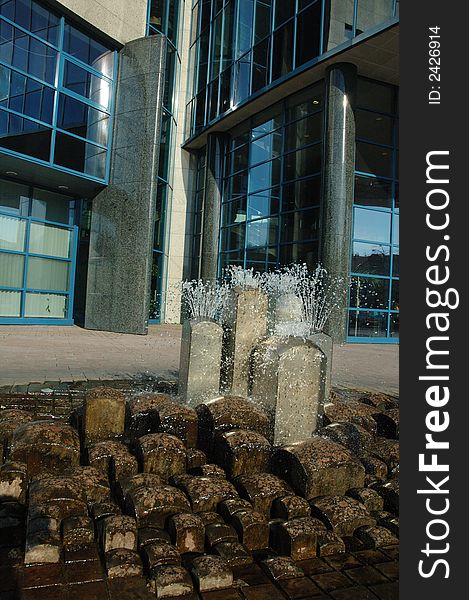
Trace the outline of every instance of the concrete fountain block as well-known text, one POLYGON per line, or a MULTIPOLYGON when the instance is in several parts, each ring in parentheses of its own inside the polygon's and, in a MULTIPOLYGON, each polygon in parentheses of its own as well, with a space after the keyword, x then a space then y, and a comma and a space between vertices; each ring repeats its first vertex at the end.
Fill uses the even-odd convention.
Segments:
POLYGON ((291 520, 295 518, 310 516, 311 510, 308 502, 300 496, 292 495, 283 497, 273 500, 271 512, 273 518, 277 518, 285 520, 291 520))
POLYGON ((274 455, 272 463, 276 474, 286 479, 297 493, 308 500, 319 496, 330 495, 343 495, 350 488, 364 486, 365 470, 362 464, 344 447, 330 440, 316 436, 309 441, 288 446, 277 450, 274 455))
POLYGON ((24 463, 9 461, 0 466, 0 503, 13 501, 21 504, 25 504, 28 485, 27 465, 24 463))
POLYGON ((132 475, 138 473, 138 465, 136 457, 132 455, 127 447, 124 443, 113 440, 108 440, 91 445, 88 449, 88 456, 89 464, 113 480, 118 480, 132 475))
POLYGON ((236 430, 216 434, 214 441, 214 456, 215 462, 223 468, 230 479, 236 478, 240 475, 249 474, 260 472, 268 472, 270 465, 270 461, 272 449, 270 444, 264 436, 257 432, 242 430, 236 430))
POLYGON ((231 290, 227 301, 222 362, 222 380, 223 388, 227 393, 244 397, 248 395, 250 356, 253 348, 267 333, 268 298, 260 289, 244 289, 236 287, 231 290))
POLYGON ((90 545, 94 543, 95 536, 95 532, 92 520, 86 516, 82 516, 78 517, 70 517, 62 521, 62 541, 64 548, 72 549, 90 545))
POLYGON ((167 529, 173 544, 180 554, 190 553, 203 553, 205 541, 205 531, 204 524, 198 515, 191 513, 180 513, 169 518, 167 524, 167 529))
POLYGON ((150 582, 150 584, 155 593, 157 598, 177 598, 192 594, 193 590, 192 580, 189 574, 183 567, 174 565, 157 567, 150 582))
POLYGON ((243 510, 235 513, 232 518, 232 524, 238 535, 239 539, 250 552, 269 548, 269 524, 264 515, 252 510, 243 510))
POLYGON ((159 420, 158 409, 162 406, 171 402, 170 396, 163 393, 144 393, 136 395, 129 400, 128 405, 128 414, 129 418, 128 431, 129 435, 132 439, 136 439, 150 433, 158 432, 159 420))
POLYGON ((260 473, 251 475, 242 475, 236 479, 235 484, 241 497, 246 499, 251 503, 253 510, 269 517, 274 500, 292 494, 292 490, 287 483, 275 475, 266 473, 260 473))
POLYGON ((175 546, 163 541, 146 544, 143 549, 143 559, 145 567, 150 577, 151 578, 159 567, 167 565, 181 565, 181 557, 179 552, 175 546))
POLYGON ((225 560, 218 556, 208 555, 195 558, 192 563, 191 571, 195 580, 199 592, 202 593, 229 588, 233 586, 233 574, 232 570, 228 565, 225 560))
POLYGON ((127 513, 135 517, 138 527, 147 527, 164 528, 167 517, 178 513, 191 511, 190 503, 182 491, 171 486, 162 485, 162 486, 152 488, 140 487, 127 493, 126 500, 127 513))
POLYGON ((108 579, 120 578, 141 577, 143 572, 142 563, 139 555, 136 551, 124 548, 116 548, 105 553, 105 562, 108 579))
POLYGON ((59 531, 50 531, 43 529, 27 535, 26 540, 25 549, 24 564, 27 565, 41 563, 59 563, 62 548, 59 531))
POLYGON ((317 535, 326 528, 320 521, 311 517, 302 517, 278 524, 275 528, 272 529, 271 542, 274 549, 281 555, 289 556, 296 561, 304 560, 313 558, 317 556, 317 535))
POLYGON ((126 407, 124 394, 118 390, 111 388, 102 386, 93 389, 87 393, 83 407, 83 431, 85 446, 109 439, 117 439, 121 438, 124 432, 126 407))
POLYGON ((376 524, 375 520, 370 514, 363 504, 353 498, 345 496, 328 496, 315 499, 311 504, 312 514, 318 518, 332 531, 341 537, 353 535, 354 531, 359 527, 376 524))
POLYGON ((291 444, 309 439, 316 430, 324 402, 325 385, 324 380, 325 356, 312 342, 300 338, 275 336, 266 339, 256 346, 252 354, 251 373, 251 399, 264 409, 270 418, 269 438, 274 445, 291 444))
POLYGON ((229 482, 220 478, 204 477, 191 477, 187 476, 182 479, 179 484, 181 488, 189 498, 193 513, 216 511, 217 507, 219 503, 229 499, 238 497, 235 487, 229 482))
POLYGON ((256 432, 266 436, 269 430, 269 420, 267 416, 258 406, 242 397, 234 396, 220 396, 197 406, 197 410, 199 421, 199 447, 204 449, 205 452, 210 453, 213 448, 213 441, 215 434, 238 429, 256 432))
POLYGON ((26 423, 15 429, 12 437, 10 459, 15 462, 21 462, 26 463, 30 479, 42 474, 53 474, 58 475, 65 474, 79 465, 80 453, 80 446, 78 434, 72 427, 60 422, 49 420, 40 420, 26 423))
POLYGON ((186 454, 186 449, 182 441, 178 438, 172 435, 163 433, 147 434, 139 439, 137 451, 142 469, 144 472, 156 474, 164 481, 168 481, 170 477, 186 472, 187 459, 186 454))
POLYGON ((125 548, 131 550, 137 550, 137 528, 135 519, 128 516, 114 515, 103 518, 101 540, 104 553, 117 548, 125 548))
POLYGON ((332 387, 332 375, 333 353, 333 341, 330 336, 322 332, 318 332, 309 335, 307 339, 320 349, 324 355, 325 359, 325 363, 323 375, 324 379, 324 397, 326 403, 329 400, 332 387))
POLYGON ((0 411, 0 459, 3 459, 3 454, 7 460, 9 454, 9 450, 14 431, 19 427, 24 424, 34 420, 34 416, 31 412, 19 409, 7 409, 0 411))
POLYGON ((86 499, 89 505, 97 503, 109 502, 111 499, 111 492, 108 479, 103 473, 91 466, 80 466, 72 473, 84 490, 86 499))
POLYGON ((217 396, 219 392, 221 369, 221 361, 223 334, 223 329, 221 325, 212 321, 187 320, 183 323, 181 345, 179 380, 179 396, 191 405, 195 406, 204 401, 217 396))

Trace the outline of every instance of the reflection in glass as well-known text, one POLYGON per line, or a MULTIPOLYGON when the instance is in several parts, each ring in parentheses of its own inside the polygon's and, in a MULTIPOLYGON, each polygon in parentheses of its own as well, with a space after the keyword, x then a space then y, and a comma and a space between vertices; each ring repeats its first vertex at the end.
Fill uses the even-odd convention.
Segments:
POLYGON ((350 306, 356 308, 364 308, 387 309, 389 301, 389 279, 353 276, 351 279, 350 298, 350 306))
POLYGON ((24 251, 26 223, 24 220, 0 214, 0 249, 7 250, 17 251, 21 252, 24 251))
POLYGON ((294 240, 303 241, 315 239, 319 236, 319 221, 320 213, 319 208, 314 208, 301 211, 297 211, 292 213, 288 213, 282 216, 282 222, 281 241, 287 241, 294 240))
POLYGON ((64 258, 69 258, 70 254, 71 230, 50 225, 32 222, 30 228, 29 252, 37 254, 43 254, 49 256, 54 256, 64 258))
POLYGON ((321 178, 320 176, 316 176, 290 183, 285 185, 283 189, 282 210, 285 211, 300 209, 320 204, 321 178))
POLYGON ((280 265, 289 265, 295 263, 306 263, 308 267, 312 272, 317 267, 318 257, 318 246, 317 242, 309 242, 307 243, 299 243, 284 245, 280 246, 280 265))
POLYGON ((370 141, 391 146, 393 143, 393 131, 394 123, 392 118, 378 113, 357 109, 355 110, 356 136, 359 138, 363 138, 370 141))
POLYGON ((372 207, 392 208, 392 185, 390 182, 374 178, 369 177, 355 176, 355 189, 354 204, 362 205, 372 207))
POLYGON ((264 217, 278 213, 279 207, 279 195, 280 193, 279 188, 275 188, 255 194, 250 195, 248 199, 247 218, 250 220, 264 217))
POLYGON ((48 221, 52 221, 65 224, 69 224, 72 216, 70 209, 70 197, 36 188, 33 189, 32 208, 31 216, 37 219, 48 221))
POLYGON ((275 186, 280 183, 281 164, 280 159, 274 159, 274 160, 260 165, 256 167, 251 168, 249 174, 249 193, 275 186))
POLYGON ((27 216, 29 203, 29 190, 27 186, 3 180, 0 180, 0 212, 7 213, 13 215, 20 215, 27 216))
POLYGON ((317 173, 319 173, 321 169, 322 151, 322 144, 317 144, 297 151, 289 153, 285 158, 285 179, 288 180, 296 179, 317 173))
POLYGON ((364 243, 354 241, 352 253, 352 272, 359 273, 378 275, 388 276, 390 271, 390 246, 364 243))
POLYGON ((293 64, 293 21, 290 21, 274 33, 273 38, 272 78, 273 81, 287 74, 292 70, 293 64))
POLYGON ((247 224, 247 236, 246 243, 247 247, 254 247, 274 244, 277 242, 278 220, 277 218, 272 218, 268 219, 262 219, 251 222, 247 224))
POLYGON ((387 333, 387 317, 388 313, 384 312, 362 311, 349 310, 349 327, 348 332, 349 336, 358 337, 386 337, 387 333))
POLYGON ((391 214, 386 212, 377 211, 359 208, 354 208, 354 239, 390 243, 391 223, 391 214))
POLYGON ((321 1, 316 3, 298 15, 297 20, 296 45, 296 67, 300 66, 318 56, 320 52, 321 7, 321 1))
POLYGON ((357 142, 356 147, 356 170, 361 172, 368 173, 378 176, 389 177, 393 176, 392 169, 392 149, 386 148, 363 142, 357 142))
POLYGON ((282 133, 277 131, 276 132, 253 141, 251 145, 251 151, 250 162, 252 166, 258 163, 263 162, 276 158, 280 155, 282 147, 282 133))

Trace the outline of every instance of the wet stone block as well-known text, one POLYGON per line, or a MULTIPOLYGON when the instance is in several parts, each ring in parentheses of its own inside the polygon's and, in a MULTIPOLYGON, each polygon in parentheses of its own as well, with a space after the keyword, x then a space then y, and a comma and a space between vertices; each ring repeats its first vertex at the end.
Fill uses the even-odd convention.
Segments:
POLYGON ((395 545, 399 543, 399 541, 387 528, 379 526, 369 526, 365 527, 361 527, 356 530, 354 534, 357 537, 363 542, 366 547, 371 548, 378 548, 395 545))
POLYGON ((294 562, 291 557, 283 556, 279 556, 262 561, 262 566, 270 576, 270 577, 276 581, 280 581, 302 577, 305 575, 303 569, 294 562))
POLYGON ((272 504, 274 500, 292 494, 292 490, 285 481, 274 475, 265 473, 250 475, 243 475, 237 478, 235 482, 237 489, 239 490, 240 496, 248 500, 251 504, 254 510, 266 516, 270 515, 272 504))
POLYGON ((171 537, 172 542, 177 549, 179 553, 201 553, 204 551, 205 533, 204 525, 200 517, 195 514, 189 513, 180 513, 169 518, 167 524, 167 529, 171 537))
POLYGON ((345 536, 352 535, 358 527, 369 525, 375 525, 375 520, 373 519, 364 505, 355 499, 345 496, 320 497, 311 503, 312 515, 320 519, 328 528, 341 537, 345 536))
POLYGON ((363 487, 365 475, 364 467, 350 452, 342 446, 330 440, 320 437, 313 437, 311 440, 279 449, 274 455, 272 463, 275 473, 286 479, 297 493, 308 500, 319 496, 344 494, 348 489, 355 487, 363 487))
POLYGON ((80 517, 70 517, 62 521, 62 538, 63 546, 69 548, 74 548, 93 544, 95 535, 93 523, 89 517, 82 516, 80 517))
POLYGON ((290 520, 296 518, 310 516, 311 511, 309 503, 302 497, 294 495, 289 495, 274 500, 272 504, 271 514, 273 518, 277 518, 285 520, 290 520))
POLYGON ((365 469, 366 475, 371 477, 378 481, 384 482, 388 477, 388 469, 386 464, 381 460, 374 456, 365 456, 360 459, 365 469))
POLYGON ((196 411, 192 408, 188 406, 183 406, 173 401, 165 404, 158 409, 159 421, 159 431, 163 433, 174 435, 182 441, 187 448, 192 448, 197 445, 198 431, 198 417, 196 411))
POLYGON ((216 463, 220 465, 227 473, 229 478, 235 478, 241 475, 268 471, 270 466, 271 446, 267 439, 262 435, 256 432, 243 430, 236 430, 234 431, 219 433, 215 436, 214 443, 214 455, 216 463))
POLYGON ((58 563, 60 560, 60 555, 62 547, 59 533, 55 527, 47 527, 45 524, 41 527, 35 527, 35 531, 28 531, 25 548, 25 556, 24 560, 25 564, 46 563, 58 563))
POLYGON ((183 512, 191 512, 191 507, 189 501, 181 491, 171 486, 161 486, 152 488, 140 487, 128 493, 126 503, 128 513, 135 517, 138 527, 147 527, 164 528, 165 522, 169 516, 183 512))
POLYGON ((10 446, 14 431, 19 427, 24 424, 34 420, 34 415, 28 411, 16 409, 6 409, 0 411, 0 460, 2 460, 4 454, 7 459, 9 455, 10 446))
POLYGON ((335 442, 344 446, 356 456, 360 457, 368 454, 373 444, 374 438, 368 431, 359 425, 352 423, 335 423, 321 429, 321 436, 325 437, 335 442))
POLYGON ((140 438, 138 444, 138 456, 144 472, 156 474, 160 476, 163 481, 168 481, 169 477, 186 472, 186 451, 183 442, 174 436, 167 434, 149 434, 140 438))
POLYGON ((191 570, 198 589, 201 593, 216 590, 224 589, 232 587, 233 583, 233 574, 232 570, 228 565, 225 560, 217 556, 202 556, 194 559, 191 570))
POLYGON ((239 429, 258 432, 262 435, 267 436, 269 429, 269 421, 267 415, 255 405, 251 402, 241 397, 235 396, 221 396, 202 404, 196 408, 199 420, 199 446, 205 451, 211 451, 214 433, 223 432, 239 429))
POLYGON ((172 545, 162 541, 163 542, 155 542, 144 546, 142 554, 145 566, 151 578, 154 574, 156 569, 162 566, 169 565, 181 565, 181 559, 180 554, 176 548, 172 545))
POLYGON ((208 547, 212 548, 214 546, 222 542, 238 542, 238 536, 235 529, 231 526, 225 523, 213 523, 205 526, 205 533, 208 547))
POLYGON ((226 474, 224 470, 219 466, 215 464, 209 464, 205 464, 199 467, 196 467, 191 470, 190 474, 195 476, 210 477, 217 477, 222 479, 226 479, 226 474))
POLYGON ((264 515, 251 510, 239 511, 234 514, 232 520, 232 524, 238 535, 239 539, 249 551, 261 550, 269 547, 269 525, 264 515))
POLYGON ((193 586, 191 578, 188 572, 182 566, 163 566, 156 569, 150 582, 153 589, 156 593, 157 598, 164 598, 171 597, 175 598, 191 594, 193 590, 193 586))
POLYGON ((203 511, 196 514, 201 519, 204 526, 204 528, 209 525, 215 523, 224 523, 224 521, 220 514, 216 512, 212 511, 203 511))
POLYGON ((248 565, 253 563, 253 559, 251 553, 246 549, 244 545, 238 542, 221 542, 213 547, 212 550, 216 555, 224 559, 230 567, 239 567, 248 565))
POLYGON ((378 435, 386 438, 393 439, 399 439, 399 424, 400 412, 397 408, 395 409, 391 409, 384 412, 375 414, 374 417, 377 424, 377 429, 378 435))
POLYGON ((163 529, 151 528, 144 527, 138 529, 138 544, 139 550, 149 544, 165 542, 170 545, 171 539, 169 534, 163 529))
POLYGON ((85 494, 83 489, 74 477, 51 477, 31 482, 29 489, 29 517, 38 516, 44 516, 56 518, 60 521, 68 517, 87 515, 88 511, 85 494))
POLYGON ((319 531, 317 535, 317 554, 321 557, 335 555, 345 552, 345 545, 342 539, 338 535, 331 531, 319 531))
POLYGON ((79 465, 80 449, 78 434, 73 428, 66 424, 50 420, 29 422, 14 430, 11 444, 10 459, 15 462, 24 462, 27 466, 29 478, 42 474, 54 474, 58 475, 65 474, 79 465))
POLYGON ((399 515, 399 479, 393 479, 375 489, 380 494, 384 501, 384 509, 396 515, 399 515))
POLYGON ((133 550, 122 548, 116 548, 105 553, 105 562, 108 579, 119 578, 128 578, 141 576, 143 572, 141 560, 139 554, 133 550))
POLYGON ((391 515, 387 517, 378 519, 378 525, 384 527, 390 531, 393 536, 399 539, 399 518, 391 515))
POLYGON ((88 466, 77 467, 73 474, 79 483, 83 488, 88 504, 107 502, 111 500, 109 484, 107 477, 102 473, 93 467, 88 466))
POLYGON ((348 490, 347 495, 357 500, 363 504, 369 512, 376 511, 383 511, 383 500, 381 496, 374 490, 369 488, 353 488, 350 490, 348 490))
POLYGON ((385 411, 390 409, 394 409, 399 407, 399 402, 397 398, 385 394, 379 393, 370 393, 360 398, 360 402, 375 408, 376 410, 375 412, 385 411))
POLYGON ((127 447, 124 443, 113 440, 107 440, 92 445, 88 450, 88 457, 90 465, 112 479, 117 481, 122 478, 126 478, 138 473, 138 465, 136 457, 132 455, 127 447))
POLYGON ((119 480, 116 485, 116 495, 121 503, 125 503, 129 493, 137 491, 140 488, 155 488, 161 486, 163 482, 162 483, 161 477, 155 474, 145 473, 139 473, 119 480))
POLYGON ((128 516, 111 516, 105 518, 102 525, 102 544, 104 552, 119 548, 123 548, 131 550, 137 550, 137 532, 136 523, 134 519, 128 516))
POLYGON ((324 424, 327 425, 335 423, 351 423, 359 425, 374 435, 377 433, 377 426, 374 417, 376 409, 361 402, 352 400, 344 401, 335 400, 335 402, 326 404, 324 408, 324 424))
POLYGON ((252 504, 246 500, 239 498, 235 498, 233 499, 227 500, 220 503, 218 507, 218 510, 220 514, 226 522, 231 522, 234 514, 242 510, 252 510, 252 504))
POLYGON ((104 518, 109 516, 120 515, 121 511, 118 505, 112 502, 106 502, 102 503, 95 503, 91 506, 90 513, 94 521, 96 522, 104 518))
POLYGON ((227 481, 218 478, 204 477, 194 477, 185 479, 181 484, 181 488, 186 494, 190 501, 192 507, 192 511, 196 513, 210 511, 215 511, 219 503, 225 500, 238 497, 236 490, 232 484, 227 481))
POLYGON ((145 435, 158 432, 159 422, 158 408, 165 404, 171 403, 170 397, 166 394, 159 393, 149 394, 145 393, 134 396, 128 403, 129 415, 129 434, 131 438, 135 440, 145 435))
POLYGON ((25 463, 13 462, 7 462, 0 466, 0 502, 8 502, 15 501, 24 504, 26 500, 26 495, 28 484, 27 466, 25 463))
POLYGON ((118 439, 124 434, 125 420, 125 397, 123 393, 118 390, 111 388, 103 387, 95 388, 88 392, 83 407, 83 433, 86 446, 109 439, 118 439))
POLYGON ((196 468, 201 467, 207 463, 207 459, 205 453, 201 450, 194 448, 187 448, 187 470, 189 471, 196 468))
POLYGON ((384 462, 387 466, 390 472, 399 467, 399 441, 391 440, 384 438, 378 438, 372 449, 372 454, 384 462))
POLYGON ((322 523, 316 519, 309 517, 303 517, 279 524, 272 531, 271 542, 273 547, 279 554, 289 556, 294 560, 304 560, 316 557, 317 553, 316 545, 318 532, 325 529, 322 523))

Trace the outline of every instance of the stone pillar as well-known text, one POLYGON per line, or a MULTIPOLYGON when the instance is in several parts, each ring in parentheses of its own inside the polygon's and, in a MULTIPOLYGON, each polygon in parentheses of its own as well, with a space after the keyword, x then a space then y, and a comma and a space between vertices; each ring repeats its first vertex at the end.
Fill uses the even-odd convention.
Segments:
POLYGON ((218 134, 211 134, 207 135, 206 156, 205 191, 203 212, 202 235, 201 262, 201 278, 205 280, 216 280, 218 272, 218 254, 223 174, 223 164, 225 149, 225 136, 218 134))
POLYGON ((149 308, 155 206, 156 202, 156 173, 158 168, 161 114, 164 85, 166 42, 162 36, 156 35, 131 41, 120 51, 109 185, 93 199, 85 319, 85 328, 127 333, 142 334, 147 332, 149 308))
POLYGON ((212 321, 186 320, 183 324, 181 346, 179 376, 179 396, 193 406, 207 400, 213 399, 219 395, 223 330, 222 326, 212 321))
POLYGON ((261 342, 255 349, 252 355, 251 372, 252 379, 251 388, 251 397, 254 403, 259 404, 268 414, 270 421, 270 441, 275 445, 290 444, 308 440, 317 429, 319 412, 324 403, 324 354, 312 342, 294 337, 289 338, 274 336, 261 342))
POLYGON ((321 246, 321 262, 331 276, 340 280, 338 292, 338 306, 330 316, 327 327, 327 332, 337 344, 345 341, 347 332, 347 315, 352 227, 352 216, 355 158, 355 122, 353 110, 356 81, 356 65, 344 63, 337 63, 328 68, 326 78, 326 116, 327 120, 324 153, 325 157, 324 166, 323 219, 321 246))
MULTIPOLYGON (((314 343, 322 352, 324 354, 325 366, 323 374, 324 378, 324 401, 328 403, 332 385, 332 371, 333 349, 333 342, 331 337, 324 333, 315 333, 308 336, 308 340, 314 343)), ((319 413, 321 417, 323 413, 323 408, 321 405, 319 413)))
POLYGON ((238 287, 231 290, 228 306, 223 348, 222 371, 222 383, 226 392, 236 396, 248 397, 248 386, 250 355, 257 342, 267 334, 267 322, 268 300, 266 295, 257 289, 243 289, 238 287))

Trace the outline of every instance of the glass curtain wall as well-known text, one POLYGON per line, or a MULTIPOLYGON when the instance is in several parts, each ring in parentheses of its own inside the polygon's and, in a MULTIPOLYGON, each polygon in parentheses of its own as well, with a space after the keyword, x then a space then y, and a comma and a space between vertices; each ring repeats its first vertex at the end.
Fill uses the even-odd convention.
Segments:
POLYGON ((101 182, 107 181, 114 91, 115 52, 74 26, 65 19, 34 0, 0 0, 0 149, 66 171, 77 173, 101 182))
POLYGON ((176 100, 175 96, 176 84, 180 69, 180 55, 178 50, 180 13, 183 0, 150 0, 148 18, 148 35, 154 35, 161 34, 166 36, 166 66, 161 128, 159 165, 157 179, 157 197, 156 208, 154 217, 155 223, 151 285, 150 311, 149 318, 151 322, 159 322, 161 317, 162 276, 164 263, 165 241, 165 219, 172 192, 172 155, 174 150, 172 142, 177 125, 176 118, 176 100))
POLYGON ((323 82, 291 97, 258 115, 231 132, 231 140, 226 159, 221 224, 220 257, 219 265, 220 275, 228 265, 241 265, 261 272, 293 263, 307 263, 311 269, 317 265, 320 222, 320 203, 323 115, 323 82))
POLYGON ((194 210, 192 232, 193 230, 191 262, 191 275, 192 279, 198 279, 200 275, 200 263, 202 236, 202 225, 204 204, 205 182, 205 163, 206 159, 204 151, 197 158, 197 163, 195 181, 194 210))
POLYGON ((350 340, 364 341, 368 338, 376 342, 378 337, 385 341, 397 341, 399 337, 399 213, 397 111, 397 88, 359 77, 357 89, 357 104, 355 112, 356 126, 356 158, 350 298, 348 335, 350 340))
POLYGON ((186 132, 188 137, 198 134, 204 127, 229 110, 234 109, 253 94, 286 77, 309 63, 313 64, 324 53, 335 49, 366 31, 371 31, 397 14, 396 2, 392 0, 351 0, 347 2, 343 0, 193 0, 190 60, 192 78, 188 84, 193 96, 186 109, 186 132))
POLYGON ((73 289, 77 234, 75 223, 75 201, 70 197, 10 181, 0 180, 0 323, 17 322, 41 323, 46 322, 72 322, 73 289))

